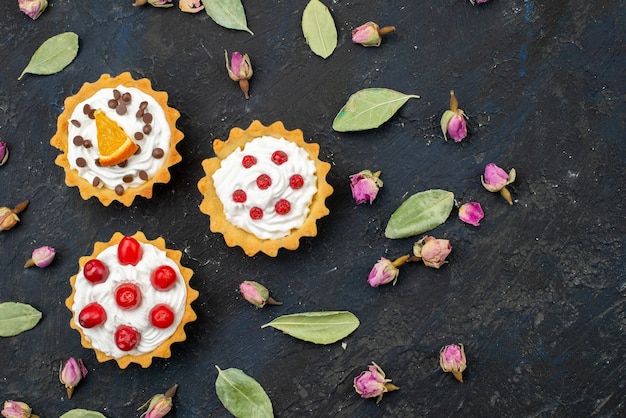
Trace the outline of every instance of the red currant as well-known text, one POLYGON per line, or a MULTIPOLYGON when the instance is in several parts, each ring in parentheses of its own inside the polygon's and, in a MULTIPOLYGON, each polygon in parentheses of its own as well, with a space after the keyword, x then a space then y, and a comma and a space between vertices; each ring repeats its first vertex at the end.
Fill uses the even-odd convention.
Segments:
POLYGON ((141 302, 142 297, 141 292, 138 286, 132 283, 125 283, 118 286, 115 291, 115 295, 116 303, 123 309, 132 309, 138 306, 141 302))
POLYGON ((101 261, 97 259, 90 259, 85 265, 83 271, 85 278, 89 281, 94 284, 102 283, 107 279, 109 272, 107 266, 101 261))
POLYGON ((78 318, 79 324, 84 328, 92 328, 104 324, 107 318, 106 312, 104 308, 96 302, 92 303, 87 305, 80 311, 78 318))
POLYGON ((245 155, 242 160, 242 164, 244 168, 249 168, 256 164, 257 160, 254 156, 249 155, 245 155))
POLYGON ((261 174, 256 180, 257 185, 259 189, 264 190, 270 187, 272 183, 272 181, 268 174, 261 174))
POLYGON ((177 278, 177 274, 175 270, 171 267, 167 265, 161 265, 155 269, 151 275, 151 282, 154 288, 161 291, 165 291, 168 290, 174 286, 177 278))
POLYGON ((293 189, 298 189, 302 188, 304 184, 304 180, 302 176, 298 174, 295 174, 290 177, 290 187, 293 189))
POLYGON ((141 336, 139 332, 134 328, 128 325, 120 325, 117 329, 115 333, 115 342, 118 348, 123 351, 129 351, 136 347, 139 343, 141 336))
POLYGON ((237 203, 242 203, 246 201, 247 200, 247 196, 244 190, 240 189, 238 189, 233 192, 232 197, 233 201, 237 203))
POLYGON ((287 162, 288 158, 287 154, 283 151, 277 150, 279 151, 276 151, 272 154, 271 159, 276 165, 280 165, 286 162, 287 162))
POLYGON ((173 311, 168 305, 164 304, 159 304, 154 306, 150 312, 150 321, 155 327, 163 329, 171 326, 174 321, 175 316, 173 311))
POLYGON ((142 250, 141 246, 137 240, 132 237, 123 237, 118 246, 118 259, 121 265, 130 265, 136 266, 142 257, 142 250))
POLYGON ((263 211, 261 208, 257 207, 254 207, 250 209, 250 215, 251 219, 256 220, 262 219, 263 215, 263 211))
POLYGON ((285 199, 281 199, 276 202, 275 206, 275 210, 277 214, 281 215, 285 215, 286 214, 290 211, 291 207, 290 202, 285 199))

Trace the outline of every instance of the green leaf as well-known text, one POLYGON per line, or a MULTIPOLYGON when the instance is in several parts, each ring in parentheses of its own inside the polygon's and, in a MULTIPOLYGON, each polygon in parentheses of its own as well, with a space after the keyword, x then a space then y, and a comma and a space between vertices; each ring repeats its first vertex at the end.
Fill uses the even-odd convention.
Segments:
POLYGON ((330 344, 346 337, 359 327, 360 322, 357 317, 352 313, 345 311, 330 311, 326 312, 308 312, 281 316, 268 323, 260 327, 263 328, 270 326, 282 331, 287 334, 299 339, 319 344, 330 344))
POLYGON ((334 20, 327 7, 318 0, 310 0, 303 12, 302 19, 302 29, 306 40, 311 50, 317 55, 325 59, 332 54, 337 45, 337 32, 334 20))
POLYGON ((234 416, 240 418, 247 418, 251 417, 258 418, 273 417, 273 407, 270 399, 260 384, 255 380, 247 375, 241 370, 233 368, 222 370, 216 365, 218 372, 218 376, 215 383, 215 386, 218 397, 226 409, 234 416))
POLYGON ((385 236, 392 239, 405 238, 426 232, 440 225, 446 221, 450 214, 454 203, 454 193, 443 190, 435 189, 417 193, 408 198, 391 216, 387 225, 385 232, 385 236))
POLYGON ((248 31, 253 36, 253 32, 248 28, 245 12, 241 0, 211 0, 203 2, 207 15, 209 15, 213 21, 219 25, 229 29, 248 31))
POLYGON ((16 302, 5 302, 0 304, 0 337, 7 337, 14 336, 31 329, 39 322, 42 317, 42 313, 30 305, 16 302))
POLYGON ((76 56, 78 51, 78 34, 71 32, 65 32, 47 39, 34 53, 29 63, 17 80, 20 80, 27 73, 42 75, 48 75, 56 73, 60 71, 72 62, 76 56))
POLYGON ((353 94, 335 117, 332 127, 336 131, 343 132, 364 130, 378 127, 388 120, 411 98, 418 98, 421 96, 413 95, 407 95, 390 89, 382 88, 367 88, 359 91, 353 94))
POLYGON ((84 409, 73 409, 63 414, 58 418, 106 418, 106 416, 98 412, 84 409))

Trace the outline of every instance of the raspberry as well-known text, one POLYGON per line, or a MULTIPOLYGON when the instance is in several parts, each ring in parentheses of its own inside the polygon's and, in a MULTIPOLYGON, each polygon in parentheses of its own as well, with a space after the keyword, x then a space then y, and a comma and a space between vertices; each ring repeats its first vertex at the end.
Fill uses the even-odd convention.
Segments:
POLYGON ((263 211, 261 208, 257 207, 254 207, 250 209, 250 215, 251 219, 256 220, 262 219, 263 215, 263 211))
POLYGON ((302 188, 304 184, 304 180, 302 176, 298 174, 295 174, 290 177, 289 183, 291 188, 294 189, 298 189, 302 188))
POLYGON ((254 156, 249 155, 245 155, 242 160, 242 163, 243 167, 248 168, 249 168, 256 164, 257 160, 254 156))
POLYGON ((270 187, 272 183, 271 178, 266 174, 262 174, 257 178, 256 182, 258 187, 262 190, 264 190, 270 187))
POLYGON ((233 192, 232 197, 233 201, 238 203, 242 203, 246 201, 247 200, 247 196, 245 192, 242 189, 238 189, 233 192))
POLYGON ((290 202, 285 199, 281 199, 276 202, 275 206, 275 210, 277 214, 281 215, 285 215, 286 214, 290 211, 291 207, 290 202))
POLYGON ((276 165, 280 165, 284 163, 288 160, 288 158, 287 154, 283 151, 277 150, 279 151, 276 151, 272 154, 271 159, 276 165))

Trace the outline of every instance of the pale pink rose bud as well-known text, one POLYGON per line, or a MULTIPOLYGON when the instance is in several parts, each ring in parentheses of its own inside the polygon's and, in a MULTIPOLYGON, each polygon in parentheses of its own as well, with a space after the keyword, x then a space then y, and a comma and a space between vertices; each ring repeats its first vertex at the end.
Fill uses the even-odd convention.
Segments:
POLYGON ((485 189, 491 192, 499 192, 511 206, 513 203, 511 195, 506 186, 507 185, 515 181, 516 176, 516 172, 514 168, 511 169, 508 174, 494 163, 491 163, 486 166, 483 177, 481 175, 481 182, 485 189))
POLYGON ((458 108, 458 101, 452 89, 450 92, 450 109, 445 111, 441 119, 440 124, 445 140, 449 136, 456 142, 460 142, 467 137, 467 123, 466 121, 467 117, 463 110, 458 108))
POLYGON ((269 290, 265 287, 259 283, 254 281, 244 281, 239 285, 240 292, 244 298, 246 300, 258 308, 263 308, 266 304, 273 305, 281 305, 282 303, 275 300, 269 295, 269 290))
POLYGON ((204 9, 204 5, 202 4, 201 0, 179 0, 179 7, 181 11, 189 13, 196 13, 204 9))
POLYGON ((253 71, 250 59, 247 54, 242 55, 240 52, 233 52, 229 63, 228 53, 226 50, 225 52, 226 67, 230 78, 234 81, 239 82, 240 87, 242 90, 246 99, 249 99, 249 84, 248 80, 252 77, 253 71))
POLYGON ((31 412, 31 408, 25 403, 16 401, 8 400, 4 402, 4 406, 1 412, 2 416, 6 418, 27 418, 32 417, 31 412))
POLYGON ((74 389, 82 379, 86 376, 88 372, 81 358, 77 360, 71 356, 64 366, 60 367, 59 374, 59 378, 61 382, 65 385, 68 395, 68 399, 71 399, 74 389))
POLYGON ((444 372, 451 372, 459 382, 463 383, 462 372, 467 368, 467 362, 463 344, 451 344, 443 347, 440 351, 440 366, 444 372))
POLYGON ((388 26, 380 28, 378 24, 370 21, 358 27, 352 31, 352 39, 353 43, 360 44, 366 47, 373 46, 380 46, 382 38, 385 35, 395 31, 395 26, 388 26))
POLYGON ((151 418, 161 418, 165 416, 171 409, 173 404, 172 399, 176 392, 178 385, 174 384, 165 394, 158 394, 153 396, 153 397, 138 409, 141 409, 147 406, 147 410, 140 417, 151 418))
POLYGON ((363 398, 377 398, 377 404, 382 398, 384 393, 400 389, 398 387, 390 383, 392 379, 386 379, 385 374, 381 368, 376 363, 372 362, 372 365, 368 366, 368 370, 360 373, 353 381, 353 385, 357 393, 363 398))
POLYGON ((410 255, 404 255, 392 261, 383 257, 374 265, 368 276, 368 282, 371 287, 376 287, 393 281, 393 286, 396 283, 399 272, 398 267, 409 261, 410 255))
POLYGON ((24 268, 28 268, 34 266, 41 268, 47 267, 53 261, 56 252, 54 248, 47 246, 42 247, 38 248, 33 251, 30 259, 25 263, 24 268))
POLYGON ((449 240, 441 239, 437 239, 431 236, 426 236, 414 244, 413 251, 415 256, 421 259, 426 266, 435 268, 439 268, 447 262, 446 258, 450 253, 452 249, 449 240))
POLYGON ((5 141, 0 141, 0 166, 4 165, 7 161, 9 156, 9 150, 7 145, 5 141))
POLYGON ((484 212, 479 202, 469 202, 464 204, 459 208, 458 215, 461 220, 466 223, 470 224, 474 226, 479 226, 479 222, 484 218, 484 212))
POLYGON ((48 4, 47 0, 18 0, 18 4, 21 11, 34 20, 38 18, 42 14, 46 8, 48 4))
POLYGON ((353 198, 358 205, 368 201, 371 205, 377 196, 379 190, 383 185, 383 181, 379 178, 381 171, 373 173, 369 170, 364 170, 356 174, 350 176, 350 184, 353 198))

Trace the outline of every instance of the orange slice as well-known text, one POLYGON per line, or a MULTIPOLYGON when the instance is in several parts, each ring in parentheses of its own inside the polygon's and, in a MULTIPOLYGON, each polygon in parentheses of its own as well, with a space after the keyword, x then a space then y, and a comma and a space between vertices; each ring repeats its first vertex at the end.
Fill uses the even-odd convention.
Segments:
POLYGON ((100 156, 99 161, 101 166, 113 166, 125 161, 137 151, 138 147, 117 123, 113 120, 106 116, 104 112, 99 109, 94 112, 97 134, 98 145, 100 156))

